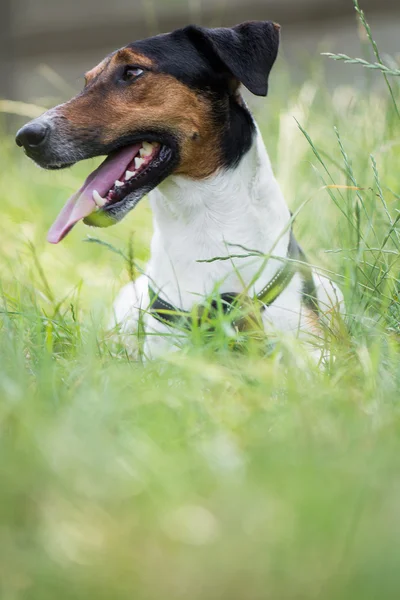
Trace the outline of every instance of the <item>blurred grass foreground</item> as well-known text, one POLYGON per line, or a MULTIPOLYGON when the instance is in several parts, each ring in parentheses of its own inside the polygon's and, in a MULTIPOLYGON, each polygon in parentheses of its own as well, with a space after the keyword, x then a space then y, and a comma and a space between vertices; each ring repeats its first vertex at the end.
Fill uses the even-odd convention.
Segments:
POLYGON ((346 328, 326 341, 333 359, 323 369, 310 362, 297 341, 277 340, 279 352, 265 357, 251 344, 242 354, 231 352, 224 340, 191 340, 182 352, 144 365, 110 349, 104 321, 116 291, 133 275, 123 258, 132 248, 137 265, 143 266, 148 256, 152 217, 145 202, 119 226, 97 234, 105 245, 83 243, 91 231, 79 224, 63 244, 53 248, 45 243, 45 232, 72 189, 77 189, 91 167, 85 164, 63 173, 42 173, 15 150, 11 136, 1 139, 0 306, 0 596, 2 600, 280 599, 289 598, 398 599, 400 587, 400 498, 399 199, 400 126, 399 65, 393 57, 381 57, 361 13, 364 34, 363 61, 341 67, 365 75, 362 84, 328 89, 322 70, 331 57, 319 57, 312 76, 299 87, 294 87, 283 64, 275 71, 268 100, 257 113, 276 172, 292 211, 301 208, 294 228, 312 263, 328 271, 342 285, 347 302, 346 328))

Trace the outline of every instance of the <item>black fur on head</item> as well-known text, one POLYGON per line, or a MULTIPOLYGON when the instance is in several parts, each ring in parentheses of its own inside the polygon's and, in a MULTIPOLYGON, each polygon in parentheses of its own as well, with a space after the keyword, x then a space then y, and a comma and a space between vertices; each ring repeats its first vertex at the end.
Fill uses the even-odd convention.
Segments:
POLYGON ((268 80, 270 72, 277 56, 279 44, 279 26, 270 22, 246 22, 230 29, 225 28, 207 29, 194 26, 187 27, 185 31, 192 42, 209 60, 214 69, 228 76, 232 76, 243 84, 253 94, 266 97, 268 90, 268 80))
POLYGON ((278 53, 280 33, 280 26, 269 21, 263 22, 245 22, 232 28, 221 28, 209 29, 193 25, 165 34, 131 44, 131 46, 143 52, 155 60, 162 71, 170 73, 183 82, 199 89, 218 88, 232 78, 240 82, 255 95, 266 96, 268 91, 268 78, 278 53))

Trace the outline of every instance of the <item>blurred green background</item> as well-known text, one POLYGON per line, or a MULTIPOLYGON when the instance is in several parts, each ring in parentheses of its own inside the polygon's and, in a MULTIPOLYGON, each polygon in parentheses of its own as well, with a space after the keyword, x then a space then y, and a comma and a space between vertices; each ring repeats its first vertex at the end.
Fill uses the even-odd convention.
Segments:
MULTIPOLYGON (((354 33, 356 24, 352 0, 208 0, 96 0, 70 0, 67 4, 58 0, 2 0, 0 7, 0 95, 19 100, 35 100, 40 104, 48 98, 69 97, 71 88, 80 90, 83 73, 110 52, 134 40, 174 29, 192 22, 206 26, 231 26, 242 21, 255 19, 276 21, 282 25, 283 42, 281 53, 287 60, 293 77, 300 81, 308 67, 310 57, 317 55, 318 51, 342 51, 352 55, 359 49, 359 42, 354 33), (60 85, 54 87, 55 79, 49 81, 49 66, 61 77, 60 85)), ((397 0, 364 0, 362 7, 367 13, 378 44, 383 46, 385 52, 392 55, 398 51, 398 35, 400 8, 397 0)), ((331 64, 327 67, 335 83, 354 80, 358 75, 344 72, 331 64)))
POLYGON ((366 68, 321 56, 322 51, 358 56, 372 64, 379 60, 352 1, 189 2, 56 1, 3 1, 0 6, 1 48, 0 240, 0 600, 173 599, 398 599, 400 586, 400 481, 399 218, 399 3, 363 1, 382 62, 393 72, 385 80, 381 68, 366 68), (312 264, 329 270, 344 290, 347 305, 345 327, 325 341, 333 359, 323 369, 312 363, 297 340, 278 339, 278 351, 267 357, 251 344, 242 354, 231 352, 224 340, 192 340, 182 352, 143 366, 112 345, 105 325, 114 295, 131 276, 123 257, 105 245, 85 242, 90 235, 127 254, 131 245, 139 267, 147 262, 152 229, 150 211, 146 200, 120 225, 100 232, 79 224, 59 247, 46 244, 46 232, 64 202, 95 166, 92 160, 60 173, 41 172, 15 146, 12 132, 32 115, 68 97, 82 85, 81 74, 110 51, 136 38, 191 22, 224 26, 255 17, 282 22, 282 53, 272 75, 268 99, 248 98, 261 128, 278 179, 292 211, 300 209, 294 229, 312 264))

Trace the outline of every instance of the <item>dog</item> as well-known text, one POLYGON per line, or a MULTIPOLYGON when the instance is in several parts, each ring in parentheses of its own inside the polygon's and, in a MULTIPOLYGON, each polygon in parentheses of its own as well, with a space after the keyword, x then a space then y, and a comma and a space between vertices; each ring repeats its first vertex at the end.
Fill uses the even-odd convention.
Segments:
POLYGON ((49 232, 48 242, 59 243, 80 219, 90 226, 107 227, 123 219, 145 195, 149 196, 154 219, 154 233, 151 245, 151 257, 144 275, 121 291, 114 305, 113 324, 126 341, 134 338, 140 322, 146 333, 144 355, 153 358, 180 347, 183 332, 193 324, 193 308, 207 304, 229 315, 235 305, 243 306, 245 297, 255 304, 263 330, 322 336, 321 322, 343 306, 343 296, 336 284, 309 268, 292 232, 292 218, 273 173, 268 155, 259 130, 241 94, 241 85, 256 96, 267 96, 269 75, 277 57, 280 37, 280 26, 270 21, 243 23, 232 28, 209 29, 193 25, 168 33, 135 42, 111 54, 87 74, 83 91, 71 100, 52 109, 26 125, 17 133, 16 142, 40 166, 46 169, 66 168, 84 159, 106 155, 106 160, 90 175, 77 193, 69 200, 49 232))

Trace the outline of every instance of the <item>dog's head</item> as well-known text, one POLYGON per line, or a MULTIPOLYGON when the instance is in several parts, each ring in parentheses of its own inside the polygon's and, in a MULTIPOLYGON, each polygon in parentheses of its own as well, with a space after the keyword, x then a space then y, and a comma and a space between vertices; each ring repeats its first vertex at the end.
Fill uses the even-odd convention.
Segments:
POLYGON ((123 218, 143 197, 172 173, 195 179, 206 178, 222 167, 233 167, 250 147, 254 125, 242 101, 238 90, 241 82, 255 95, 266 96, 268 88, 268 77, 277 55, 279 40, 279 26, 270 22, 248 22, 229 29, 209 29, 193 26, 133 43, 109 56, 87 74, 85 88, 79 95, 24 126, 18 133, 16 141, 39 166, 49 169, 65 168, 83 159, 108 155, 102 165, 90 175, 83 186, 68 202, 49 233, 49 242, 58 243, 80 219, 84 219, 88 225, 107 226, 123 218))

